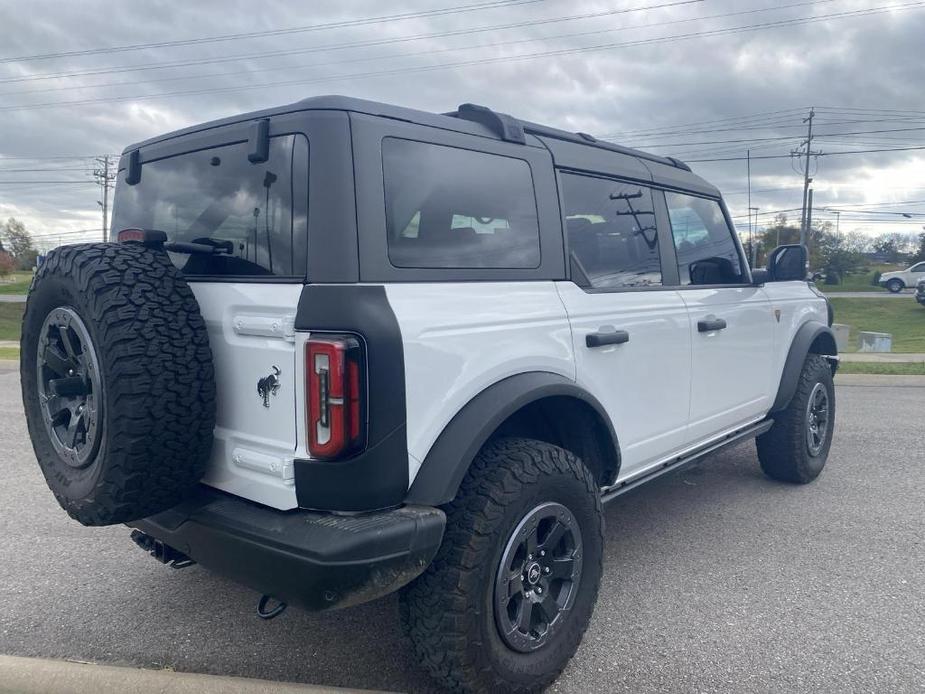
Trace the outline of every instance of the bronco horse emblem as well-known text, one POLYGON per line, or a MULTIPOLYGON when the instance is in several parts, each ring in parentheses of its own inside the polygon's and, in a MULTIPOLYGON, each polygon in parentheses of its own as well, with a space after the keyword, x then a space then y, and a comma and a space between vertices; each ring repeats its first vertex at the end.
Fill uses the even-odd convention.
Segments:
POLYGON ((276 365, 272 366, 273 373, 259 379, 257 383, 257 392, 262 398, 264 407, 270 408, 270 395, 276 396, 281 386, 278 376, 282 373, 276 365))

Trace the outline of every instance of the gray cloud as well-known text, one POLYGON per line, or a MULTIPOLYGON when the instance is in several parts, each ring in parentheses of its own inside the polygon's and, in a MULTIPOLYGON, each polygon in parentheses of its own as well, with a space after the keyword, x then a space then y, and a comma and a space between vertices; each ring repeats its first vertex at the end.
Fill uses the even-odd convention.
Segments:
MULTIPOLYGON (((87 161, 48 158, 118 152, 129 142, 198 122, 325 93, 340 93, 441 112, 469 100, 545 124, 616 137, 619 142, 691 159, 754 156, 787 154, 802 138, 801 118, 812 104, 820 108, 817 130, 820 134, 925 127, 925 98, 920 89, 923 67, 920 44, 925 28, 925 7, 721 35, 683 38, 691 33, 906 4, 911 0, 833 0, 784 9, 800 0, 739 2, 718 0, 631 13, 338 50, 345 43, 380 41, 658 4, 661 0, 635 0, 571 2, 549 0, 525 5, 327 30, 133 51, 0 63, 0 182, 28 181, 18 185, 0 183, 0 216, 20 216, 43 241, 54 242, 53 233, 99 226, 98 191, 89 180, 87 161), (53 79, 34 79, 43 75, 141 66, 182 61, 184 66, 53 79), (212 63, 202 62, 281 51, 289 54, 212 63), (777 10, 711 19, 705 17, 770 8, 777 10), (517 61, 516 56, 558 51, 562 54, 517 61), (775 137, 788 139, 741 142, 725 141, 775 137), (372 75, 388 70, 410 70, 402 74, 372 75), (745 122, 742 116, 777 113, 745 122), (260 86, 270 82, 300 82, 283 86, 260 86), (169 92, 220 90, 196 95, 169 92)), ((1 58, 286 28, 431 9, 430 3, 398 1, 387 5, 370 1, 293 3, 200 2, 181 5, 164 0, 144 3, 40 2, 0 7, 4 38, 1 58)), ((925 152, 909 151, 821 158, 815 179, 817 206, 925 199, 925 152)), ((799 207, 801 182, 788 159, 755 159, 752 164, 753 205, 765 210, 799 207)), ((816 147, 826 152, 925 145, 925 130, 820 138, 816 147)), ((734 215, 746 214, 745 161, 694 163, 695 169, 726 191, 734 215)), ((868 227, 868 231, 919 230, 910 219, 888 225, 851 222, 844 214, 842 229, 868 227)), ((460 5, 474 0, 445 0, 435 7, 460 5)), ((925 203, 903 206, 912 211, 925 211, 925 203)))

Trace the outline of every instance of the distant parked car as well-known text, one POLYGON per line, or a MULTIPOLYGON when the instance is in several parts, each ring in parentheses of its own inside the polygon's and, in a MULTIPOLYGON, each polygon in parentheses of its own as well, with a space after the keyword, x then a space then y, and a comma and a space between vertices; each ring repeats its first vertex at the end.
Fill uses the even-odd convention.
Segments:
POLYGON ((920 262, 905 270, 883 273, 879 279, 878 283, 893 293, 897 293, 901 291, 906 287, 916 287, 918 280, 925 278, 925 262, 920 262))
POLYGON ((925 306, 925 277, 917 282, 916 289, 915 298, 918 303, 925 306))

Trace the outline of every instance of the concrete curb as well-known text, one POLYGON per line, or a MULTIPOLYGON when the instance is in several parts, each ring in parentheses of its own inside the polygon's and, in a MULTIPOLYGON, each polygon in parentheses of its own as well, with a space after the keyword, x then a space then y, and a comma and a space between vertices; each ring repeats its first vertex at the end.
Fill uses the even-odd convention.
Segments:
POLYGON ((168 670, 151 670, 76 662, 0 655, 0 694, 123 694, 127 692, 134 694, 309 694, 359 692, 354 690, 258 680, 252 679, 176 672, 168 670))

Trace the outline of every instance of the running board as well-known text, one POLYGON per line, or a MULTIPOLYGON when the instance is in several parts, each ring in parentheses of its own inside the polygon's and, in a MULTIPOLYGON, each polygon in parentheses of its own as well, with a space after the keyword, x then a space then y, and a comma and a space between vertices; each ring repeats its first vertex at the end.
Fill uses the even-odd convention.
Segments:
POLYGON ((606 503, 627 492, 655 478, 678 469, 711 453, 744 440, 756 437, 768 431, 773 425, 773 420, 767 419, 731 433, 692 452, 670 459, 657 468, 637 478, 620 483, 602 494, 602 503, 606 503))

